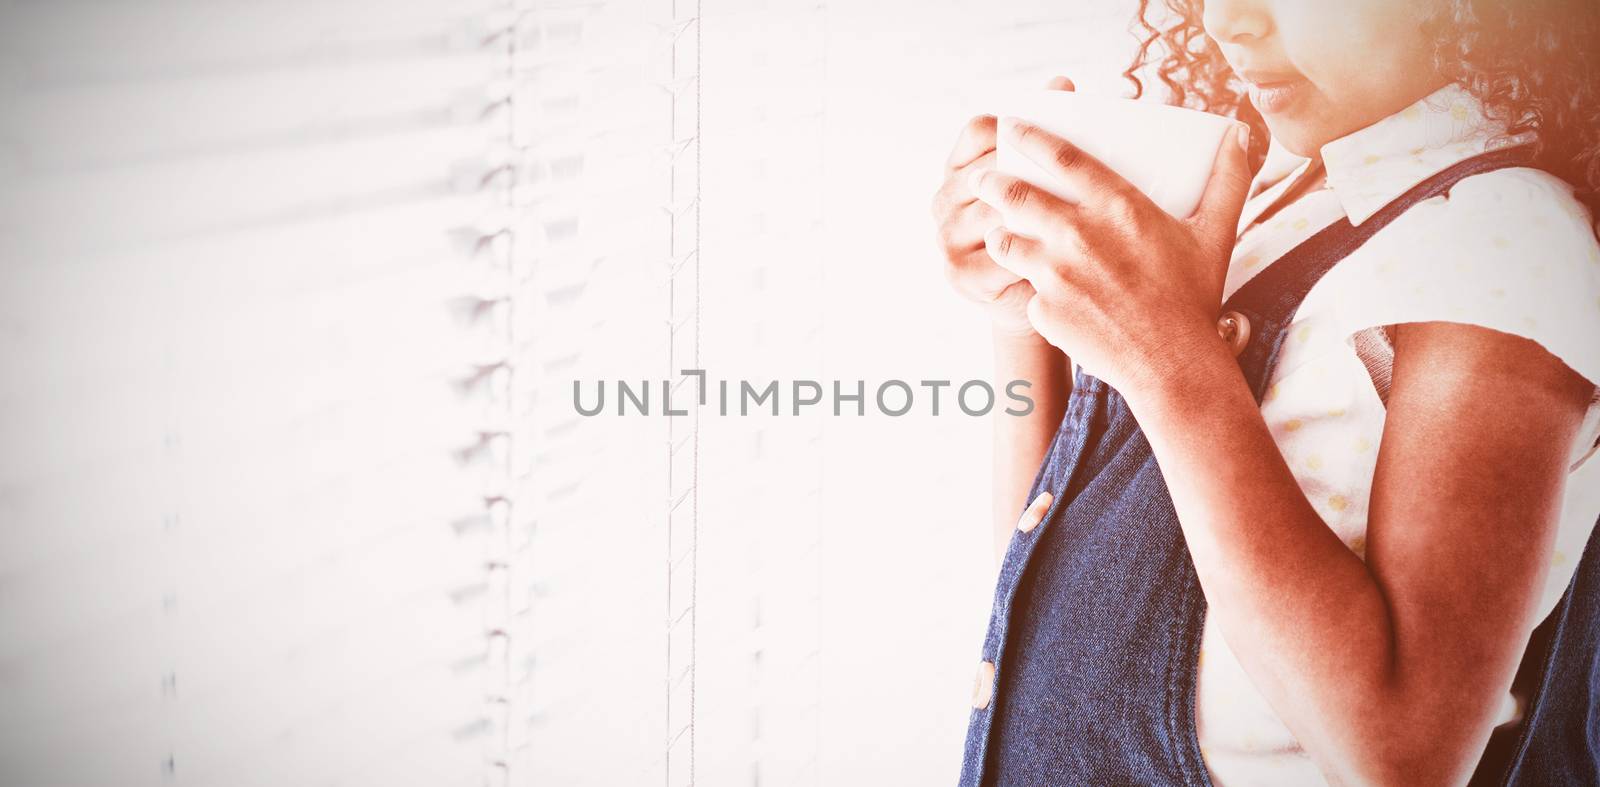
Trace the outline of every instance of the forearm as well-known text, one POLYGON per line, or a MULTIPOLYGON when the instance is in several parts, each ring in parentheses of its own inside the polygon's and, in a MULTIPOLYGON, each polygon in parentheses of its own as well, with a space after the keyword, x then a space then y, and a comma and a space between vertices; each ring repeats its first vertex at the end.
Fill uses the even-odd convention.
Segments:
POLYGON ((1025 380, 1031 383, 1026 393, 1034 402, 1033 412, 1020 416, 1007 414, 1002 407, 994 410, 993 451, 993 531, 997 561, 1003 555, 1017 520, 1027 502, 1025 497, 1064 414, 1071 387, 1070 364, 1065 355, 1035 334, 1021 336, 998 330, 994 333, 995 383, 1000 391, 1013 380, 1025 380))
POLYGON ((1395 732, 1424 709, 1426 697, 1405 680, 1397 656, 1394 620, 1381 588, 1364 562, 1341 543, 1309 503, 1282 457, 1234 360, 1220 344, 1206 349, 1161 391, 1128 398, 1163 472, 1209 605, 1232 651, 1283 720, 1333 775, 1340 772, 1328 763, 1373 765, 1380 774, 1395 753, 1385 748, 1408 746, 1395 732))

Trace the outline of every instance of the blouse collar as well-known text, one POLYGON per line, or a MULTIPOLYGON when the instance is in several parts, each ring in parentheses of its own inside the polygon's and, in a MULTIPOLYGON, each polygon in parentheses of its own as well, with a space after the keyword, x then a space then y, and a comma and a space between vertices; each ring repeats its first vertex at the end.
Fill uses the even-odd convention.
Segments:
MULTIPOLYGON (((1328 185, 1352 224, 1359 225, 1415 185, 1461 161, 1493 149, 1531 141, 1531 132, 1501 139, 1505 126, 1486 115, 1482 103, 1458 84, 1444 86, 1394 114, 1322 146, 1322 162, 1328 185)), ((1257 182, 1265 184, 1240 217, 1241 231, 1289 186, 1306 175, 1311 161, 1290 152, 1274 140, 1267 150, 1267 160, 1257 175, 1257 182)))
POLYGON ((1506 126, 1488 117, 1482 104, 1460 85, 1449 84, 1396 113, 1372 125, 1325 144, 1321 149, 1327 184, 1340 201, 1351 224, 1358 225, 1417 184, 1459 162, 1493 149, 1530 140, 1531 133, 1500 140, 1506 126))

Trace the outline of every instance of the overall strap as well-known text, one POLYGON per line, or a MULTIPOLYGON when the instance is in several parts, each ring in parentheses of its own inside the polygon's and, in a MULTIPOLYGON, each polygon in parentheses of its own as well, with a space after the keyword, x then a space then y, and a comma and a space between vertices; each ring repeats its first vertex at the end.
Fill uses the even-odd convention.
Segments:
POLYGON ((1237 358, 1259 403, 1265 393, 1268 375, 1278 356, 1287 325, 1312 287, 1335 265, 1415 204, 1446 193, 1461 179, 1498 169, 1528 165, 1533 151, 1526 145, 1495 150, 1463 160, 1413 186, 1356 227, 1345 217, 1311 236, 1237 289, 1224 305, 1223 310, 1238 312, 1250 322, 1251 336, 1237 358))

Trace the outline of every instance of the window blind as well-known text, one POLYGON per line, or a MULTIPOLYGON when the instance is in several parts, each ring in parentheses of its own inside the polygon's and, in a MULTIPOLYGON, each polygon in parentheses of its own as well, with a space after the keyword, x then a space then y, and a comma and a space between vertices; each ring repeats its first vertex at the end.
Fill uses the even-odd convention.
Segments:
POLYGON ((1112 89, 1125 47, 1123 7, 1089 10, 1048 2, 739 0, 87 1, 0 5, 0 436, 0 782, 33 784, 844 784, 940 781, 956 773, 969 665, 987 606, 986 425, 937 419, 835 418, 823 407, 795 416, 580 416, 572 386, 622 380, 692 399, 697 367, 713 381, 985 376, 979 328, 942 288, 925 208, 953 133, 989 96, 1061 73, 1112 89))
POLYGON ((0 713, 0 772, 13 784, 480 784, 505 778, 503 592, 500 506, 505 395, 488 369, 508 356, 502 311, 505 268, 488 244, 460 245, 458 231, 506 211, 508 182, 498 174, 509 140, 510 27, 518 9, 493 3, 340 2, 9 3, 5 9, 4 227, 4 479, 0 662, 7 701, 0 713))

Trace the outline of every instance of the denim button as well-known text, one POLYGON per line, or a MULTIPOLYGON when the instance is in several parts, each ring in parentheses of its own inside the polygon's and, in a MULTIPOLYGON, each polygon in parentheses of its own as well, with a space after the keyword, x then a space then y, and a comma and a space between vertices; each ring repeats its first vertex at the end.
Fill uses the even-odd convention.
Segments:
POLYGON ((1251 335, 1251 325, 1247 317, 1236 311, 1228 311, 1217 320, 1217 330, 1222 339, 1228 343, 1233 353, 1237 357, 1247 345, 1251 335))
POLYGON ((982 661, 979 666, 974 682, 972 694, 972 707, 981 710, 987 708, 993 695, 995 668, 992 662, 982 661))
POLYGON ((1017 529, 1021 532, 1026 533, 1031 531, 1041 522, 1048 510, 1053 500, 1053 496, 1047 491, 1038 495, 1023 512, 1017 524, 1017 529))

